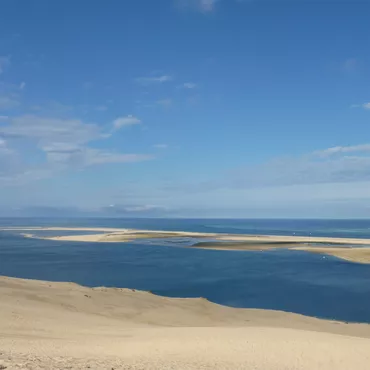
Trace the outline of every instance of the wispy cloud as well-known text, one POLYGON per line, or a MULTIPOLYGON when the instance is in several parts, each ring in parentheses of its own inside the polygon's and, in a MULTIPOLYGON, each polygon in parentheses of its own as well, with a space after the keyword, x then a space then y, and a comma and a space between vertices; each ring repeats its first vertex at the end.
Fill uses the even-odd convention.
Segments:
POLYGON ((331 183, 340 183, 366 181, 370 180, 370 144, 361 144, 352 146, 338 146, 316 151, 301 157, 291 158, 279 158, 258 166, 252 166, 241 172, 235 179, 234 185, 245 186, 276 186, 306 184, 331 183))
POLYGON ((24 90, 24 89, 26 85, 26 83, 25 82, 21 82, 21 83, 19 87, 20 90, 24 90))
POLYGON ((96 111, 100 111, 102 112, 107 110, 109 108, 105 105, 100 105, 96 107, 95 108, 96 111))
POLYGON ((131 204, 127 205, 117 204, 112 204, 107 207, 103 207, 99 210, 105 214, 124 215, 128 215, 132 214, 139 215, 143 216, 144 214, 149 216, 152 215, 160 214, 168 210, 168 208, 163 206, 148 204, 131 204))
POLYGON ((20 104, 19 100, 14 96, 9 96, 3 95, 5 96, 0 96, 0 110, 7 110, 15 108, 19 106, 20 104))
POLYGON ((323 150, 314 152, 314 154, 321 156, 327 156, 334 155, 342 153, 366 152, 370 152, 370 144, 359 144, 361 145, 347 146, 339 146, 333 147, 323 150))
POLYGON ((200 9, 204 12, 210 12, 214 10, 215 5, 217 1, 218 0, 198 0, 199 5, 200 9))
POLYGON ((37 105, 31 105, 30 108, 33 111, 37 112, 37 113, 47 117, 59 117, 70 116, 75 111, 77 107, 55 101, 48 101, 46 102, 42 102, 41 104, 37 105))
MULTIPOLYGON (((109 149, 99 149, 92 147, 90 143, 109 138, 111 133, 105 132, 103 127, 94 123, 87 123, 79 119, 71 119, 49 118, 36 115, 24 115, 7 119, 7 124, 0 126, 0 184, 30 181, 49 177, 61 172, 96 165, 101 165, 111 163, 133 163, 153 159, 153 155, 136 153, 122 153, 109 149), (45 161, 36 165, 31 165, 23 159, 29 154, 25 150, 29 151, 34 155, 37 151, 44 154, 45 161), (18 152, 11 149, 12 143, 15 148, 28 148, 18 152), (17 161, 17 165, 13 164, 17 161)), ((129 116, 124 118, 132 120, 134 118, 129 116)))
POLYGON ((370 110, 370 102, 366 102, 368 103, 358 104, 353 104, 349 107, 352 108, 362 108, 366 110, 370 110))
POLYGON ((184 83, 184 84, 180 86, 186 89, 193 89, 197 87, 197 84, 190 82, 186 82, 188 83, 184 83))
POLYGON ((1 75, 10 64, 10 57, 8 56, 0 56, 0 73, 1 75))
POLYGON ((88 90, 94 87, 94 83, 92 81, 88 81, 84 83, 83 86, 84 89, 88 90))
POLYGON ((141 83, 139 84, 147 85, 155 83, 163 83, 168 82, 173 80, 173 77, 169 75, 162 75, 160 76, 142 77, 136 78, 136 82, 141 83))
POLYGON ((86 123, 78 119, 64 119, 43 117, 35 115, 23 115, 12 118, 9 125, 0 127, 0 135, 16 139, 19 138, 26 138, 33 141, 38 144, 45 145, 51 142, 71 144, 82 144, 99 138, 102 134, 99 126, 93 123, 86 123))
POLYGON ((157 104, 165 108, 167 108, 171 106, 173 102, 172 99, 168 98, 164 99, 163 99, 156 101, 156 105, 157 104))
POLYGON ((80 168, 95 165, 99 165, 111 163, 131 163, 149 160, 153 158, 151 155, 137 154, 124 154, 111 152, 103 150, 86 147, 73 147, 71 146, 59 147, 53 146, 55 147, 44 147, 43 149, 47 156, 49 163, 57 163, 65 165, 69 167, 80 168))
POLYGON ((133 125, 137 125, 141 123, 141 120, 136 117, 132 115, 127 115, 129 116, 121 117, 120 117, 114 120, 113 123, 114 129, 118 130, 119 129, 123 127, 131 126, 133 125))
POLYGON ((342 67, 343 71, 348 72, 353 72, 358 69, 359 63, 358 59, 354 58, 348 58, 342 63, 342 67))
POLYGON ((180 8, 183 9, 191 9, 200 11, 204 13, 212 12, 214 10, 216 3, 220 0, 175 0, 176 5, 180 8))
POLYGON ((168 145, 166 144, 158 144, 154 145, 154 148, 159 149, 167 149, 168 147, 168 145))
POLYGON ((276 158, 261 164, 246 166, 229 172, 221 178, 210 180, 177 185, 169 185, 164 189, 168 191, 178 191, 182 193, 199 193, 224 189, 258 189, 266 187, 271 188, 276 188, 290 186, 311 186, 315 184, 335 184, 356 183, 370 181, 370 144, 363 144, 351 146, 341 146, 329 148, 317 151, 298 157, 276 158))
POLYGON ((11 149, 8 145, 7 141, 3 138, 0 137, 0 184, 5 181, 10 177, 16 176, 19 173, 25 169, 21 165, 19 156, 17 152, 11 149))

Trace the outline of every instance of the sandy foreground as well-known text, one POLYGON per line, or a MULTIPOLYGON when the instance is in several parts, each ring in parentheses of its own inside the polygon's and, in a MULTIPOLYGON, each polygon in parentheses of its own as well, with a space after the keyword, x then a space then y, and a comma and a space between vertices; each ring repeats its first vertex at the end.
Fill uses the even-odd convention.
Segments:
POLYGON ((253 369, 269 370, 276 369, 368 370, 370 361, 370 324, 348 324, 311 318, 294 314, 275 311, 229 308, 211 303, 204 299, 179 299, 160 297, 150 293, 125 289, 87 288, 71 283, 57 283, 0 277, 0 368, 5 369, 253 369))
POLYGON ((16 227, 12 228, 2 228, 0 230, 17 231, 28 231, 28 233, 23 233, 24 237, 63 241, 92 242, 103 242, 108 243, 127 242, 139 239, 149 238, 153 239, 158 238, 189 237, 210 239, 215 240, 214 244, 209 242, 205 243, 199 243, 192 246, 196 248, 222 250, 242 250, 246 251, 251 250, 270 250, 280 248, 330 255, 353 262, 362 263, 370 263, 370 239, 342 238, 318 237, 255 235, 244 235, 190 232, 176 231, 141 230, 131 229, 109 228, 87 228, 47 227, 16 227), (68 231, 79 232, 88 231, 94 234, 51 236, 38 236, 30 232, 41 231, 60 231, 64 232, 68 231), (312 243, 329 244, 326 246, 312 246, 312 243), (334 246, 330 246, 330 244, 340 244, 344 246, 340 248, 334 246), (363 245, 369 245, 369 247, 363 247, 363 245))

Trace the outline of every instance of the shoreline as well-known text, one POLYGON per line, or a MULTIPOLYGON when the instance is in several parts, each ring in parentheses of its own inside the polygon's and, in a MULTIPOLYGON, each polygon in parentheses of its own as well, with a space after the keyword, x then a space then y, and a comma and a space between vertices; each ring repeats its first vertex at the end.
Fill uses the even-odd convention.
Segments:
POLYGON ((90 288, 75 284, 21 279, 0 276, 0 363, 9 369, 22 368, 27 362, 29 369, 38 369, 41 363, 45 368, 61 369, 69 367, 75 369, 91 368, 96 369, 159 369, 182 368, 192 369, 207 368, 223 369, 227 368, 240 369, 251 368, 267 370, 289 368, 293 365, 298 369, 366 369, 370 360, 370 325, 324 320, 291 313, 269 310, 234 308, 219 305, 200 298, 168 298, 137 290, 104 287, 90 288))
POLYGON ((324 246, 312 246, 291 242, 289 243, 283 242, 260 244, 243 244, 242 242, 236 243, 230 243, 224 242, 220 243, 204 242, 200 242, 190 247, 195 248, 209 250, 236 251, 272 251, 281 249, 295 251, 301 251, 331 256, 350 262, 364 264, 370 264, 370 247, 354 247, 350 246, 346 247, 324 246))
POLYGON ((370 239, 362 238, 317 237, 309 236, 273 235, 234 234, 222 233, 209 233, 195 232, 177 231, 155 230, 140 229, 118 228, 69 227, 1 227, 0 231, 70 231, 74 232, 78 231, 99 232, 99 234, 50 236, 39 236, 31 233, 23 234, 32 237, 42 239, 56 240, 85 241, 90 241, 94 239, 99 242, 104 242, 111 237, 116 237, 115 242, 125 241, 127 237, 133 239, 158 237, 156 238, 177 237, 202 237, 215 238, 216 240, 235 241, 250 241, 272 243, 316 243, 343 244, 370 245, 370 239))
POLYGON ((214 242, 200 242, 188 247, 193 248, 220 250, 255 251, 275 250, 281 249, 307 252, 333 256, 350 262, 366 264, 370 264, 370 239, 322 237, 285 236, 277 235, 261 235, 210 233, 175 231, 130 229, 124 228, 94 228, 42 227, 12 227, 7 228, 1 228, 0 231, 61 231, 65 232, 70 231, 74 232, 79 231, 100 232, 96 234, 79 235, 43 236, 30 233, 20 233, 25 237, 38 239, 64 241, 85 242, 123 243, 141 239, 146 239, 169 238, 180 237, 213 239, 214 242), (312 243, 319 245, 312 246, 312 243), (342 247, 334 246, 341 245, 342 247))

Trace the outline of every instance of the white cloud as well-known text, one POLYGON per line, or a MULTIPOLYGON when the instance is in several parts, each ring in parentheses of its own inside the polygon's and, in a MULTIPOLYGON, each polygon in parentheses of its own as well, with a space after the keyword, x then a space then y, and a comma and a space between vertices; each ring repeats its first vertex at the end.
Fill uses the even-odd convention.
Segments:
POLYGON ((98 150, 89 149, 87 159, 87 165, 99 164, 112 163, 132 163, 146 161, 155 158, 151 155, 141 154, 124 154, 114 153, 98 150))
POLYGON ((173 77, 169 75, 160 75, 162 76, 144 77, 140 77, 136 79, 137 82, 141 84, 146 85, 156 83, 161 83, 168 82, 173 80, 173 77))
POLYGON ((26 84, 25 82, 22 82, 19 87, 21 91, 22 90, 25 88, 26 84))
POLYGON ((116 153, 98 149, 86 147, 60 146, 62 147, 44 147, 43 149, 47 155, 48 161, 50 163, 57 163, 71 167, 80 168, 94 165, 98 165, 112 163, 130 163, 144 161, 152 159, 154 158, 150 155, 138 154, 128 154, 116 153))
POLYGON ((193 89, 197 87, 197 84, 190 82, 186 83, 184 83, 183 86, 184 88, 189 89, 193 89))
POLYGON ((10 57, 8 56, 0 56, 0 73, 1 75, 4 71, 6 67, 7 68, 10 64, 10 57))
POLYGON ((358 67, 359 63, 358 59, 354 58, 349 58, 345 60, 342 65, 342 69, 346 72, 354 72, 358 67))
POLYGON ((156 104, 161 105, 163 107, 167 108, 171 106, 172 104, 172 99, 166 98, 168 99, 164 99, 156 101, 156 104))
POLYGON ((15 108, 20 105, 19 101, 15 97, 9 96, 0 96, 0 110, 6 110, 15 108))
POLYGON ((105 111, 109 108, 108 107, 104 105, 100 105, 95 108, 97 111, 105 111))
POLYGON ((219 0, 175 0, 177 5, 181 8, 184 9, 192 9, 200 11, 204 13, 211 12, 214 10, 216 3, 219 0))
POLYGON ((25 138, 33 141, 41 145, 46 145, 50 143, 82 144, 102 137, 102 134, 98 125, 91 123, 86 123, 77 119, 68 119, 50 118, 33 115, 25 115, 11 118, 9 125, 0 127, 0 133, 9 137, 16 138, 25 138))
POLYGON ((11 149, 8 145, 7 141, 0 137, 0 181, 5 178, 11 175, 11 176, 15 174, 20 170, 18 153, 11 149))
POLYGON ((167 208, 165 207, 154 205, 140 205, 138 206, 128 206, 124 207, 125 211, 130 212, 142 212, 154 210, 164 210, 167 208))
POLYGON ((123 127, 129 126, 136 125, 141 123, 141 120, 136 117, 132 115, 129 115, 125 117, 120 117, 114 120, 113 123, 114 128, 117 130, 123 127))
POLYGON ((366 110, 370 110, 370 102, 366 102, 368 103, 358 104, 354 104, 350 105, 350 108, 362 108, 366 110))
POLYGON ((33 115, 25 115, 8 119, 8 124, 0 126, 0 184, 23 183, 48 177, 68 170, 79 169, 89 166, 113 163, 131 163, 154 159, 152 155, 131 153, 122 153, 109 149, 98 149, 90 146, 92 142, 105 139, 111 136, 111 133, 104 132, 101 126, 94 123, 86 123, 78 119, 70 119, 50 118, 33 115), (38 152, 44 155, 45 161, 31 166, 25 158, 30 158, 38 152), (22 153, 17 153, 9 149, 6 140, 15 147, 22 148, 22 153))
POLYGON ((6 147, 6 141, 4 139, 0 138, 0 150, 1 150, 6 147))
POLYGON ((217 0, 198 0, 200 9, 204 12, 209 12, 213 11, 217 0))
POLYGON ((286 158, 276 159, 266 163, 256 166, 252 166, 239 173, 234 180, 234 185, 242 187, 269 186, 295 185, 304 184, 327 183, 340 183, 366 181, 370 180, 370 144, 362 144, 353 146, 334 147, 319 151, 314 152, 304 156, 295 158, 286 158), (352 153, 359 153, 356 155, 349 155, 352 153))
POLYGON ((135 214, 142 216, 147 215, 159 214, 163 214, 163 212, 168 211, 167 207, 150 204, 112 204, 107 207, 100 208, 100 211, 104 214, 126 215, 135 214))
POLYGON ((168 145, 166 144, 158 144, 154 145, 154 148, 161 149, 167 149, 168 147, 168 145))
POLYGON ((94 87, 94 83, 90 81, 88 81, 83 84, 83 88, 88 90, 94 87))
POLYGON ((188 193, 192 194, 221 189, 247 189, 268 187, 297 186, 319 184, 332 184, 365 182, 370 181, 370 144, 361 144, 361 145, 341 147, 340 146, 317 151, 298 157, 276 158, 261 164, 247 166, 231 171, 221 178, 201 181, 188 184, 182 184, 166 187, 167 191, 178 191, 182 193, 188 193), (349 155, 354 152, 357 155, 349 155))
POLYGON ((358 144, 360 145, 348 146, 341 146, 333 147, 323 150, 314 152, 314 154, 324 156, 328 156, 337 154, 341 153, 362 152, 370 152, 370 144, 358 144))
POLYGON ((0 121, 5 121, 9 119, 9 116, 1 115, 0 116, 0 121))

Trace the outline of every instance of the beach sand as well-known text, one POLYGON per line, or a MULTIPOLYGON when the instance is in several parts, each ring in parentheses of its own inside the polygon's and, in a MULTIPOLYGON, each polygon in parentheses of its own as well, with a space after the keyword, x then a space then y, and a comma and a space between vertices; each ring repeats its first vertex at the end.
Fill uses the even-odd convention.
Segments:
POLYGON ((342 238, 318 237, 286 236, 260 235, 240 235, 175 231, 145 230, 110 228, 78 228, 56 227, 17 227, 15 228, 2 228, 0 230, 17 231, 74 231, 72 232, 80 231, 99 232, 98 234, 78 235, 45 236, 37 235, 30 233, 23 233, 24 237, 50 240, 84 242, 109 242, 114 243, 121 242, 127 242, 139 239, 186 237, 213 239, 215 242, 201 242, 193 245, 194 248, 222 250, 239 250, 250 251, 257 250, 261 251, 282 248, 292 250, 298 250, 315 253, 330 255, 352 262, 361 263, 370 263, 370 243, 370 239, 342 238), (326 246, 312 246, 311 243, 326 244, 326 246), (344 247, 339 248, 329 244, 339 244, 344 247), (367 244, 369 247, 362 247, 367 244))
POLYGON ((289 243, 283 242, 256 243, 230 242, 201 242, 191 246, 194 248, 206 249, 223 250, 252 251, 262 251, 279 249, 295 250, 327 255, 329 255, 352 262, 368 264, 370 263, 370 247, 353 247, 349 245, 347 246, 336 247, 326 246, 313 246, 290 242, 289 243))
POLYGON ((370 239, 325 237, 299 236, 267 235, 258 235, 215 233, 189 232, 181 231, 151 230, 113 228, 69 227, 2 227, 0 231, 60 231, 65 232, 69 231, 76 232, 84 231, 93 232, 97 232, 97 234, 78 235, 46 236, 37 235, 33 233, 26 233, 25 236, 37 238, 54 240, 54 239, 70 241, 89 241, 105 242, 111 238, 115 242, 123 242, 130 238, 130 240, 141 238, 160 238, 183 237, 211 238, 217 240, 235 242, 239 242, 276 243, 322 243, 352 245, 370 245, 370 239))
POLYGON ((62 227, 2 227, 0 231, 15 231, 19 232, 24 231, 33 231, 26 233, 20 233, 25 237, 38 239, 85 242, 111 242, 115 243, 120 242, 126 242, 138 239, 173 238, 174 237, 186 237, 205 238, 216 237, 220 234, 210 233, 189 232, 179 231, 144 230, 132 229, 108 228, 72 227, 74 228, 62 227), (58 231, 65 232, 69 231, 76 232, 88 231, 92 234, 80 234, 51 236, 44 236, 41 234, 35 234, 35 231, 58 231))
POLYGON ((370 264, 370 248, 346 248, 324 247, 295 247, 290 249, 298 250, 302 250, 313 253, 325 254, 334 256, 352 262, 370 264))
POLYGON ((300 369, 342 370, 347 369, 368 370, 370 361, 370 324, 348 324, 311 318, 295 314, 276 311, 229 308, 211 303, 204 299, 180 299, 160 297, 149 293, 127 289, 87 288, 71 283, 57 283, 0 277, 0 365, 7 369, 186 369, 255 369, 259 370, 300 369))

